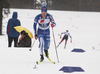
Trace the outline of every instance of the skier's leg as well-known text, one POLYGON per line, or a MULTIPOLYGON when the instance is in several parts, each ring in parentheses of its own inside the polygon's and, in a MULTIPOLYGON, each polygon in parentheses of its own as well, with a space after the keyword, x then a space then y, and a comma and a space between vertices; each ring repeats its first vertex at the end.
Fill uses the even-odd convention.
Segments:
POLYGON ((58 47, 63 41, 63 39, 62 39, 57 46, 58 47))
POLYGON ((13 38, 8 36, 8 47, 11 47, 13 39, 13 38))
POLYGON ((66 49, 67 39, 68 41, 68 36, 66 34, 65 39, 65 44, 64 49, 66 49))
POLYGON ((65 40, 65 44, 64 49, 66 49, 67 40, 65 40))
POLYGON ((47 57, 49 57, 48 48, 49 50, 50 42, 50 35, 46 35, 44 39, 45 39, 44 42, 45 46, 44 44, 44 51, 47 57))
POLYGON ((62 39, 59 44, 61 44, 62 43, 64 39, 62 39))
POLYGON ((44 38, 43 35, 39 35, 39 39, 40 49, 39 47, 40 51, 40 57, 41 55, 40 61, 42 62, 44 60, 43 53, 44 42, 44 38))
POLYGON ((57 47, 62 43, 65 38, 65 34, 64 36, 57 46, 57 47))

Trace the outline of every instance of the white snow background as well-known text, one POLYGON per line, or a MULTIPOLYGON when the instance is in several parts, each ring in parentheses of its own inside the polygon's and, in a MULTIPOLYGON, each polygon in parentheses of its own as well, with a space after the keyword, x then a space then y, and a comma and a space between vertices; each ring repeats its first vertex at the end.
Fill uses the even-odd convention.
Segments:
MULTIPOLYGON (((53 28, 56 42, 56 46, 60 41, 61 40, 58 34, 62 33, 60 32, 64 32, 68 29, 72 37, 72 43, 70 43, 70 38, 69 38, 66 49, 64 49, 64 45, 65 41, 57 48, 58 55, 60 63, 57 62, 56 54, 54 44, 52 32, 52 30, 50 27, 51 32, 50 37, 51 35, 51 41, 49 51, 49 55, 52 60, 56 62, 56 64, 52 64, 46 57, 44 60, 44 62, 40 63, 35 70, 33 68, 37 60, 38 61, 40 58, 38 45, 39 45, 38 39, 37 42, 36 40, 31 52, 29 49, 31 48, 15 48, 14 49, 13 44, 11 48, 8 48, 8 41, 6 33, 6 29, 8 20, 12 17, 12 13, 15 11, 19 12, 18 13, 18 18, 21 22, 21 24, 24 28, 25 27, 31 31, 34 36, 33 25, 34 19, 36 15, 40 14, 42 12, 39 10, 31 9, 10 9, 11 14, 10 12, 9 16, 3 19, 3 35, 0 36, 0 74, 68 74, 70 73, 65 73, 61 71, 59 71, 63 66, 67 66, 80 67, 86 71, 84 72, 74 72, 71 74, 100 74, 100 34, 100 12, 89 12, 65 11, 60 11, 48 10, 48 14, 49 13, 53 16, 56 23, 56 27, 53 28), (80 48, 86 51, 87 52, 82 53, 70 52, 75 48, 80 48)), ((34 39, 31 40, 34 41, 34 39)))

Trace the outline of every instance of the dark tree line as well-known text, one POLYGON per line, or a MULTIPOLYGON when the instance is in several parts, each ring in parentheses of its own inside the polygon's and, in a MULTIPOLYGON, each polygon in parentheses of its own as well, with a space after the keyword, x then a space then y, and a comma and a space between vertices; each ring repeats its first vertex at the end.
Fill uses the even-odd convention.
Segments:
POLYGON ((9 2, 8 4, 7 0, 0 0, 0 35, 2 35, 2 25, 3 13, 7 15, 8 15, 9 11, 9 6, 10 8, 9 2))
MULTIPOLYGON (((77 11, 100 11, 100 0, 46 0, 48 8, 48 9, 61 10, 77 11)), ((10 2, 10 7, 13 8, 29 8, 27 9, 40 8, 41 6, 42 5, 38 3, 38 0, 8 0, 9 4, 10 2), (37 6, 39 7, 36 7, 37 6)), ((42 0, 39 1, 41 2, 42 0)))
POLYGON ((63 10, 67 10, 78 9, 79 5, 79 0, 51 0, 53 1, 52 8, 52 9, 63 10), (73 9, 73 7, 74 7, 74 8, 73 9))
POLYGON ((77 11, 100 11, 100 0, 52 0, 53 4, 52 5, 52 9, 63 10, 77 11))
POLYGON ((34 8, 34 2, 35 4, 36 0, 8 0, 8 4, 9 3, 11 8, 22 8, 29 9, 34 8))

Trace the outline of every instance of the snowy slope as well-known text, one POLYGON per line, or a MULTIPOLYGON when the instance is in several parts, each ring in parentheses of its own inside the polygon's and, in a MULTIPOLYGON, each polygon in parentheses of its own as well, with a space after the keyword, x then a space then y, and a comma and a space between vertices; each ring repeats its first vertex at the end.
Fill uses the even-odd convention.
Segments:
MULTIPOLYGON (((84 69, 86 71, 84 72, 75 72, 71 74, 99 74, 100 72, 100 57, 99 59, 100 53, 100 28, 99 30, 100 24, 100 20, 99 22, 100 17, 100 13, 98 12, 83 12, 57 11, 48 10, 48 13, 52 14, 54 18, 57 25, 56 26, 54 29, 55 38, 56 40, 56 44, 58 44, 60 40, 59 36, 57 35, 59 34, 67 29, 68 29, 72 37, 73 41, 73 43, 70 43, 70 37, 68 41, 67 47, 68 48, 64 49, 64 42, 59 46, 57 50, 60 63, 57 63, 56 54, 55 52, 53 39, 52 32, 52 28, 51 31, 51 43, 49 51, 50 57, 52 60, 56 62, 56 64, 52 64, 46 57, 44 61, 44 62, 39 65, 37 69, 33 69, 33 65, 34 66, 36 61, 38 61, 40 57, 39 55, 38 40, 35 43, 33 47, 32 51, 29 51, 29 48, 14 48, 13 46, 10 48, 7 47, 7 35, 4 35, 0 36, 0 74, 41 74, 64 74, 64 72, 58 70, 64 66, 69 66, 80 67, 84 69), (85 50, 87 52, 83 53, 80 53, 70 52, 75 48, 81 48, 85 50)), ((11 9, 11 13, 8 17, 3 20, 3 33, 6 34, 6 27, 8 19, 12 17, 12 15, 13 11, 17 11, 19 16, 18 19, 20 19, 22 26, 26 27, 28 29, 34 34, 33 31, 33 23, 35 16, 41 12, 40 10, 16 9, 11 9)), ((34 39, 33 40, 34 42, 34 39)))

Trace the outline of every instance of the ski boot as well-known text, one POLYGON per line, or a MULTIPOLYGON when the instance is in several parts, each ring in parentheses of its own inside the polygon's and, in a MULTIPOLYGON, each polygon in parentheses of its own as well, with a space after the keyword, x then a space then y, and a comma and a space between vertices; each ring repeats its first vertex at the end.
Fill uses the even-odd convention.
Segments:
POLYGON ((40 61, 41 63, 44 59, 43 55, 39 55, 41 56, 40 61))
POLYGON ((45 54, 48 59, 49 55, 48 50, 44 49, 45 54))
POLYGON ((59 44, 55 47, 58 48, 59 44))
POLYGON ((65 44, 64 49, 66 49, 66 45, 65 44))

